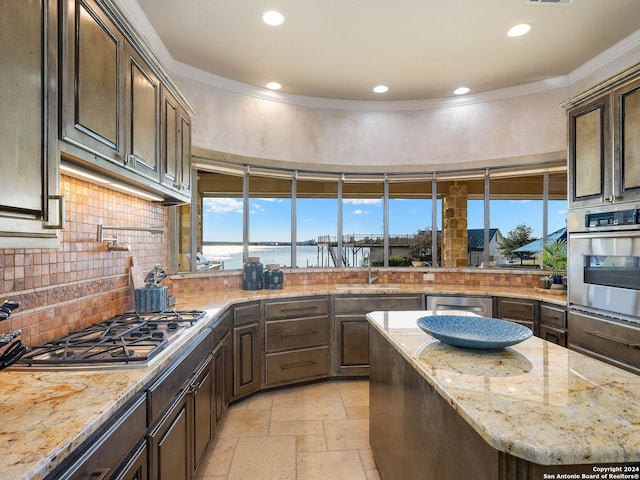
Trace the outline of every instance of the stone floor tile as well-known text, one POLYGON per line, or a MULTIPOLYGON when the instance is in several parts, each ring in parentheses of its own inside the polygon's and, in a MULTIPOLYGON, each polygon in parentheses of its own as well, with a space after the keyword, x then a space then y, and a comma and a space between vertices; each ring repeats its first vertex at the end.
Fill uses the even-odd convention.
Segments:
POLYGON ((308 398, 303 401, 299 399, 284 399, 286 400, 275 399, 271 413, 272 421, 297 420, 317 420, 340 419, 346 419, 347 417, 342 401, 338 398, 308 398))
POLYGON ((273 436, 269 437, 255 437, 239 438, 228 475, 228 480, 247 480, 251 479, 262 480, 296 480, 296 441, 294 436, 273 436))
POLYGON ((327 447, 329 451, 342 450, 356 450, 369 448, 369 423, 368 419, 351 419, 347 420, 330 420, 324 421, 325 433, 327 441, 327 447))
POLYGON ((237 442, 237 438, 218 437, 212 446, 209 455, 203 461, 198 471, 198 476, 202 476, 207 479, 216 476, 226 476, 234 454, 237 442))
POLYGON ((357 451, 334 451, 332 452, 310 452, 298 454, 297 461, 297 480, 365 480, 366 476, 358 455, 357 451))
POLYGON ((356 407, 345 407, 346 412, 349 419, 369 419, 369 406, 358 406, 356 407))
POLYGON ((321 420, 300 420, 294 421, 272 421, 270 425, 269 435, 302 435, 323 434, 325 431, 321 420))
POLYGON ((296 445, 297 453, 306 452, 314 452, 327 451, 326 440, 324 433, 317 435, 300 435, 296 436, 296 445))
POLYGON ((271 414, 270 410, 229 410, 221 432, 221 437, 229 437, 234 438, 243 437, 266 436, 268 432, 271 414))

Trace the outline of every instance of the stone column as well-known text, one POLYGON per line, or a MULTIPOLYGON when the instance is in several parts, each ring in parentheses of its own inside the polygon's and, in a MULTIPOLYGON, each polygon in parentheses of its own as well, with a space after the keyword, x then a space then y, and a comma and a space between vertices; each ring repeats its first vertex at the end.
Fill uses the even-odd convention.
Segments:
POLYGON ((450 183, 449 190, 443 201, 443 221, 442 244, 442 267, 463 267, 468 265, 468 233, 467 206, 468 188, 466 182, 455 181, 450 183))

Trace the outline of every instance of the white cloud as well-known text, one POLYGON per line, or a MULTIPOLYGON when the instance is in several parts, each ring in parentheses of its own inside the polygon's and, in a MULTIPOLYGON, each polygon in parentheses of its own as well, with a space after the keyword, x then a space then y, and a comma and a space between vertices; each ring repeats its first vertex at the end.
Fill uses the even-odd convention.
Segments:
POLYGON ((344 203, 346 204, 359 205, 381 205, 383 201, 382 199, 344 199, 344 203))
POLYGON ((358 209, 353 212, 354 215, 362 215, 364 212, 362 210, 358 209))
POLYGON ((243 213, 243 201, 238 199, 230 198, 203 198, 203 204, 205 208, 205 213, 243 213))

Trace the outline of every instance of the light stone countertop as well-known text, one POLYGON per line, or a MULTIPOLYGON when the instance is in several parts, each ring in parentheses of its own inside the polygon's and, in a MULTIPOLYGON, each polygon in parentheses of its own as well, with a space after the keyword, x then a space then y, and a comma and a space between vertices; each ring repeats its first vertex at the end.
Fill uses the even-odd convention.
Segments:
POLYGON ((207 311, 207 318, 197 323, 153 360, 149 367, 112 370, 85 370, 81 371, 55 370, 17 370, 10 368, 0 371, 2 390, 0 394, 0 448, 3 453, 3 466, 0 478, 23 479, 42 479, 49 473, 141 389, 165 366, 180 353, 184 346, 215 319, 217 314, 235 303, 256 300, 310 295, 353 294, 444 293, 474 295, 496 295, 543 300, 564 305, 567 299, 552 296, 546 297, 531 289, 516 290, 504 288, 449 286, 439 288, 407 285, 386 289, 379 287, 356 286, 338 289, 333 285, 285 286, 283 290, 222 290, 180 295, 174 308, 178 310, 198 309, 207 311))
POLYGON ((535 337, 503 350, 478 350, 459 348, 443 344, 417 327, 416 320, 427 312, 373 312, 368 315, 369 322, 458 413, 492 448, 532 462, 544 465, 621 463, 640 462, 640 376, 631 373, 535 337))

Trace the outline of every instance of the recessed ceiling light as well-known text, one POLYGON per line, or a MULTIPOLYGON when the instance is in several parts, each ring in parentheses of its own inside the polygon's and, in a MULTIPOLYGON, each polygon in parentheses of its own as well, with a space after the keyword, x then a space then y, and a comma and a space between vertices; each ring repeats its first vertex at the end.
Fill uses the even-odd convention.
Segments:
POLYGON ((385 85, 378 85, 374 87, 373 90, 376 93, 386 93, 389 89, 389 87, 385 85))
POLYGON ((279 12, 270 10, 272 11, 267 11, 263 13, 262 18, 264 22, 268 25, 273 26, 278 26, 283 24, 286 18, 279 12))
POLYGON ((266 84, 266 88, 273 90, 278 90, 282 88, 282 86, 280 83, 276 82, 270 82, 266 84))
POLYGON ((519 24, 512 27, 508 30, 507 35, 511 37, 516 37, 521 36, 527 33, 531 30, 532 26, 529 24, 519 24))
POLYGON ((467 87, 460 87, 456 89, 455 89, 453 93, 457 95, 462 95, 467 93, 471 90, 467 87))

